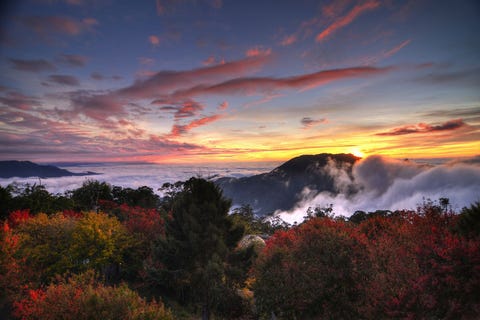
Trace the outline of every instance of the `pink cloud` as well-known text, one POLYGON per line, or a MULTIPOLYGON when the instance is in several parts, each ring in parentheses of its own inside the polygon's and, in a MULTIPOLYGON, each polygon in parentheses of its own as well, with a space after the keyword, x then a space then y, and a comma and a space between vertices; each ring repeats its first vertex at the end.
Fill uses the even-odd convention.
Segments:
POLYGON ((273 51, 269 48, 263 48, 261 47, 258 46, 251 48, 246 51, 245 54, 248 57, 267 56, 269 56, 271 53, 273 51))
POLYGON ((334 0, 329 3, 329 4, 322 6, 322 15, 327 18, 334 18, 340 15, 344 10, 352 1, 353 0, 334 0))
POLYGON ((455 119, 446 122, 442 124, 434 125, 423 123, 419 123, 415 125, 409 125, 395 128, 389 131, 385 132, 378 133, 375 135, 384 136, 392 136, 412 134, 429 133, 433 132, 446 131, 456 130, 461 128, 467 125, 462 119, 455 119))
POLYGON ((380 2, 375 0, 371 0, 361 4, 359 4, 354 7, 345 15, 337 19, 324 30, 316 36, 316 42, 320 42, 323 41, 339 29, 343 28, 351 23, 359 16, 364 13, 375 9, 380 6, 380 2))
POLYGON ((408 45, 411 41, 410 39, 404 41, 395 47, 388 51, 384 53, 384 57, 387 58, 395 54, 404 47, 408 45))
POLYGON ((149 42, 154 46, 159 46, 160 44, 160 38, 158 36, 154 35, 150 35, 148 38, 149 42))
POLYGON ((218 107, 219 110, 225 110, 229 107, 229 103, 227 101, 223 101, 218 107))
POLYGON ((167 94, 172 90, 177 90, 190 87, 199 83, 206 82, 216 81, 234 76, 238 76, 246 73, 255 71, 271 60, 269 55, 261 55, 243 59, 195 69, 183 71, 161 71, 154 74, 144 80, 135 82, 134 84, 118 91, 116 93, 123 96, 137 98, 155 98, 167 94))
POLYGON ((289 46, 293 44, 297 41, 297 36, 295 35, 288 35, 290 36, 285 36, 280 43, 283 46, 289 46))
POLYGON ((275 91, 281 89, 293 89, 306 90, 338 80, 353 78, 366 77, 385 73, 393 69, 390 67, 385 67, 381 68, 371 67, 355 67, 353 68, 337 69, 321 71, 313 73, 290 77, 282 78, 261 77, 237 78, 213 85, 199 85, 188 89, 175 92, 174 96, 180 97, 185 96, 192 96, 204 94, 244 94, 251 95, 260 93, 265 94, 271 94, 275 91))
POLYGON ((21 93, 14 91, 7 91, 4 95, 0 96, 0 104, 14 109, 27 110, 33 110, 35 106, 40 106, 41 102, 35 97, 25 95, 21 93))
POLYGON ((177 124, 173 126, 171 131, 170 136, 171 137, 175 138, 185 134, 191 130, 197 127, 206 125, 213 122, 218 121, 223 116, 219 115, 212 115, 214 116, 209 116, 198 119, 192 121, 186 125, 177 125, 177 124))

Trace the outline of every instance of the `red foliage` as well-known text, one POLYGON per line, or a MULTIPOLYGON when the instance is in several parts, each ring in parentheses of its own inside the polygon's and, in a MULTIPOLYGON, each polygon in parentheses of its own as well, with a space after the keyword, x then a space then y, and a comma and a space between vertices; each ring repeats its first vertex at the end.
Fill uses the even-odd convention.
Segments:
POLYGON ((74 211, 75 210, 63 210, 62 213, 64 217, 75 218, 75 219, 79 219, 83 217, 83 213, 74 211))
POLYGON ((8 218, 7 220, 10 227, 14 228, 23 223, 32 217, 29 209, 26 209, 22 210, 17 210, 10 213, 8 218))

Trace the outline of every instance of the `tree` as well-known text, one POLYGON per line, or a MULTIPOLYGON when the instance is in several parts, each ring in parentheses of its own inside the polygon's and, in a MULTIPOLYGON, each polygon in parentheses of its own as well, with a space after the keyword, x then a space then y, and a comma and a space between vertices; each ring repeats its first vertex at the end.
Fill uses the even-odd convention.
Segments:
POLYGON ((80 275, 75 275, 67 279, 61 278, 44 289, 29 290, 24 298, 14 303, 14 315, 25 320, 50 319, 79 320, 99 319, 110 320, 174 320, 170 310, 164 308, 163 303, 154 301, 148 303, 124 284, 117 287, 104 286, 95 279, 93 272, 88 272, 80 275))
POLYGON ((272 313, 284 319, 360 319, 365 318, 361 311, 366 299, 363 285, 369 281, 370 270, 365 238, 343 221, 335 221, 329 218, 313 218, 308 221, 287 231, 278 231, 268 241, 255 266, 255 279, 254 289, 257 308, 262 315, 267 316, 272 313))
POLYGON ((106 200, 113 201, 112 189, 109 183, 92 180, 88 180, 83 183, 81 187, 72 191, 71 192, 71 199, 73 200, 75 209, 81 211, 98 211, 99 207, 99 200, 106 200))
POLYGON ((151 267, 150 274, 158 286, 166 290, 182 303, 202 307, 202 319, 209 319, 212 308, 217 307, 227 291, 225 276, 228 257, 243 234, 243 228, 235 226, 228 214, 231 202, 223 197, 221 191, 213 182, 196 178, 192 178, 183 184, 180 192, 170 194, 169 202, 170 206, 171 218, 166 221, 166 236, 158 242, 151 267), (154 268, 155 263, 161 267, 154 268))

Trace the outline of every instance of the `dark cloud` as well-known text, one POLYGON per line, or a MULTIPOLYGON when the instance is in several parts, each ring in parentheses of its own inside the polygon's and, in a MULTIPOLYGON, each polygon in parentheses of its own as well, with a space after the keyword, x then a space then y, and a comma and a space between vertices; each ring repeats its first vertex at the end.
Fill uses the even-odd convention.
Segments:
POLYGON ((51 63, 43 59, 39 59, 27 60, 10 58, 9 61, 14 69, 16 70, 30 72, 56 71, 56 67, 51 63))
POLYGON ((76 86, 80 85, 80 83, 78 79, 72 76, 68 75, 51 75, 48 77, 48 81, 54 83, 62 85, 71 86, 76 86))
POLYGON ((100 81, 100 80, 104 80, 105 78, 105 76, 98 72, 92 72, 90 76, 92 79, 100 81))
POLYGON ((30 96, 27 96, 18 92, 12 91, 8 91, 0 97, 0 103, 11 108, 25 110, 31 110, 35 106, 39 106, 42 104, 38 98, 30 96))
POLYGON ((20 22, 33 31, 43 37, 55 34, 63 34, 75 36, 85 31, 91 30, 94 26, 98 24, 98 21, 92 18, 86 18, 82 20, 78 20, 70 17, 62 16, 27 16, 18 18, 20 22))
POLYGON ((185 118, 192 117, 196 115, 205 108, 203 105, 193 100, 177 101, 172 101, 164 99, 157 99, 152 102, 152 104, 161 105, 160 110, 167 111, 175 111, 174 114, 175 119, 180 119, 185 118))
POLYGON ((62 54, 58 59, 60 62, 66 65, 74 67, 80 67, 85 66, 86 63, 88 59, 87 57, 79 55, 66 54, 62 54))
POLYGON ((454 119, 438 125, 432 125, 424 123, 420 123, 415 125, 409 125, 395 128, 389 131, 385 132, 378 133, 375 135, 382 136, 392 136, 412 134, 425 133, 454 130, 458 129, 467 125, 462 119, 454 119))
POLYGON ((301 119, 301 123, 304 128, 307 129, 319 124, 327 123, 329 121, 325 118, 318 119, 314 119, 310 117, 305 117, 301 119))

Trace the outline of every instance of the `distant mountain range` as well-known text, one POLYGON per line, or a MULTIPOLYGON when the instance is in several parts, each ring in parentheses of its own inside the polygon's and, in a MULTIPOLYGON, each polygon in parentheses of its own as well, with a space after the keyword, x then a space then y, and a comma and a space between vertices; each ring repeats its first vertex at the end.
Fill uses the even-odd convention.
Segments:
POLYGON ((10 161, 0 161, 0 178, 8 178, 17 177, 22 178, 29 177, 52 178, 56 177, 73 176, 80 176, 93 175, 98 173, 92 172, 74 173, 64 169, 59 168, 55 166, 49 165, 41 165, 28 161, 17 161, 14 160, 10 161))
MULTIPOLYGON (((236 178, 220 178, 216 180, 217 185, 223 189, 224 196, 231 199, 234 205, 244 205, 249 204, 257 215, 264 216, 279 210, 285 211, 293 208, 296 203, 302 198, 302 191, 306 188, 320 192, 327 191, 334 193, 339 193, 335 186, 334 180, 326 167, 330 160, 334 160, 333 165, 338 168, 343 167, 347 167, 347 173, 351 175, 351 169, 353 164, 361 158, 350 154, 331 154, 325 153, 316 155, 305 155, 294 158, 288 161, 269 172, 248 177, 236 178)), ((351 189, 352 193, 356 190, 351 189)))

